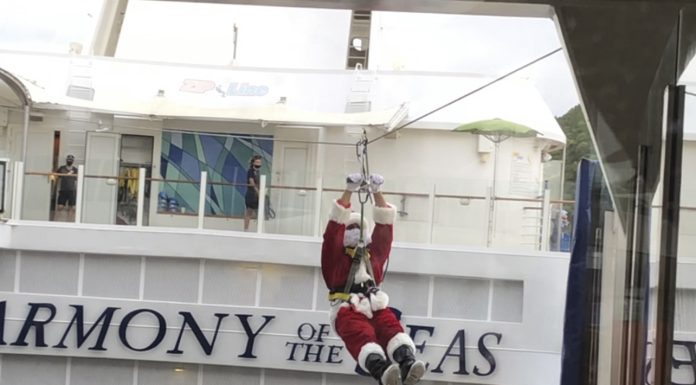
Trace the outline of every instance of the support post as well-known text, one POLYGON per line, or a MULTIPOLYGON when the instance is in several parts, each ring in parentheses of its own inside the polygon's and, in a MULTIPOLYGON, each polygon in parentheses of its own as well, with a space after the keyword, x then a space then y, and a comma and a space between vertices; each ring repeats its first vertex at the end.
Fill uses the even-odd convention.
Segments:
POLYGON ((550 191, 548 185, 548 181, 544 181, 544 185, 542 206, 541 221, 541 234, 540 251, 549 251, 549 245, 551 222, 551 218, 550 191))
POLYGON ((429 193, 428 202, 428 238, 427 243, 431 244, 433 240, 434 219, 435 211, 435 199, 436 185, 433 183, 432 187, 429 193))
POLYGON ((23 134, 22 155, 21 160, 23 164, 26 164, 26 160, 28 145, 28 133, 30 118, 30 107, 27 103, 24 107, 23 128, 23 134))
POLYGON ((137 202, 136 227, 143 227, 144 208, 145 190, 145 186, 146 168, 139 168, 138 179, 138 191, 137 202))
POLYGON ((489 186, 487 189, 486 198, 485 202, 488 209, 487 211, 487 215, 486 219, 487 223, 486 236, 486 247, 491 247, 493 242, 494 234, 493 230, 494 210, 494 205, 493 188, 489 186))
POLYGON ((197 229, 203 229, 204 224, 205 212, 205 207, 207 192, 207 172, 202 170, 200 181, 199 199, 198 212, 198 220, 197 229))
POLYGON ((82 217, 83 206, 84 178, 84 165, 78 165, 77 183, 76 190, 75 214, 74 223, 81 223, 82 217))
POLYGON ((321 217, 321 207, 323 192, 323 179, 320 175, 316 180, 316 193, 314 205, 314 224, 313 237, 319 237, 321 233, 321 224, 322 226, 321 217))
POLYGON ((11 218, 14 220, 21 220, 21 212, 23 197, 24 166, 24 162, 19 161, 14 162, 13 179, 12 202, 12 213, 11 218))
POLYGON ((260 179, 259 198, 257 214, 257 233, 263 233, 263 229, 265 217, 265 207, 266 185, 266 175, 260 175, 260 179))

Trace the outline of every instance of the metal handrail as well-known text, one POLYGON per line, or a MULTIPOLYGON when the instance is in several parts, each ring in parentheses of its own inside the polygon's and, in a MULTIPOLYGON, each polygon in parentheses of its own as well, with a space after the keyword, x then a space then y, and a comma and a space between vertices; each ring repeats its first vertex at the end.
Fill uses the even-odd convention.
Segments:
MULTIPOLYGON (((489 197, 477 195, 439 194, 435 193, 433 197, 444 199, 458 199, 485 200, 489 197)), ((289 185, 273 184, 268 186, 268 189, 287 190, 319 191, 315 186, 297 186, 289 185)), ((491 198, 497 201, 543 203, 543 199, 539 198, 521 198, 497 196, 491 198)), ((144 180, 152 182, 168 183, 199 184, 200 180, 171 179, 157 178, 151 177, 144 180)), ((391 191, 383 191, 383 195, 395 195, 420 198, 429 198, 430 194, 422 193, 391 191)), ((77 178, 77 174, 68 174, 52 172, 25 172, 25 175, 34 176, 45 176, 72 177, 77 178)), ((138 177, 111 176, 94 175, 89 174, 84 176, 85 178, 100 179, 133 180, 138 180, 138 177)), ((208 181, 209 185, 238 186, 247 186, 247 183, 208 181)), ((574 200, 551 200, 550 203, 555 204, 575 204, 574 200)), ((334 188, 328 187, 322 189, 322 192, 343 192, 344 188, 334 188)), ((692 210, 696 210, 696 207, 682 207, 683 209, 692 210)), ((657 208, 660 206, 652 206, 657 208)))

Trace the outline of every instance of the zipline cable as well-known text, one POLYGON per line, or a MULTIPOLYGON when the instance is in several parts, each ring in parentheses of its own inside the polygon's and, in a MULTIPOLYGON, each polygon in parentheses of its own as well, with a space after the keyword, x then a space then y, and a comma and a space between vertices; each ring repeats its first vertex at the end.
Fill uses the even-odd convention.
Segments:
POLYGON ((558 48, 534 60, 503 75, 471 91, 445 104, 415 118, 412 120, 388 132, 368 141, 368 144, 372 143, 400 130, 409 126, 414 123, 419 121, 457 102, 482 90, 526 68, 561 51, 561 47, 558 48))

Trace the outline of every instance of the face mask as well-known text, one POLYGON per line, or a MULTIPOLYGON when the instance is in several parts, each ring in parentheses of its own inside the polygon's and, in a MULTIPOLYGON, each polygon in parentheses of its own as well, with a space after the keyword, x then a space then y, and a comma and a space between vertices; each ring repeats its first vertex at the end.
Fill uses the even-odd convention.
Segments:
POLYGON ((344 241, 343 243, 345 247, 354 247, 358 245, 360 234, 360 229, 358 228, 353 228, 355 229, 346 230, 344 234, 344 241))
POLYGON ((73 160, 67 160, 66 163, 69 167, 70 166, 73 164, 73 160))
POLYGON ((253 167, 257 169, 261 168, 261 165, 256 165, 256 163, 253 167))
MULTIPOLYGON (((360 228, 354 228, 349 230, 345 230, 344 235, 344 247, 354 247, 358 244, 360 237, 360 228)), ((363 234, 363 238, 365 245, 371 244, 371 238, 369 234, 363 234)))

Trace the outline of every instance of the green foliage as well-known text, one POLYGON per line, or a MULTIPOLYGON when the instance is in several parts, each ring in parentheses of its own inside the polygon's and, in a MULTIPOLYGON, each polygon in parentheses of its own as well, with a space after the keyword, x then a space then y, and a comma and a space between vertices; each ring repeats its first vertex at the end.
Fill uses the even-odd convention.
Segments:
MULTIPOLYGON (((557 119, 559 124, 566 136, 566 159, 565 174, 564 199, 574 199, 576 178, 578 163, 582 158, 597 159, 596 153, 590 137, 589 130, 580 106, 576 105, 565 114, 557 119)), ((563 156, 559 153, 558 156, 563 156)))

